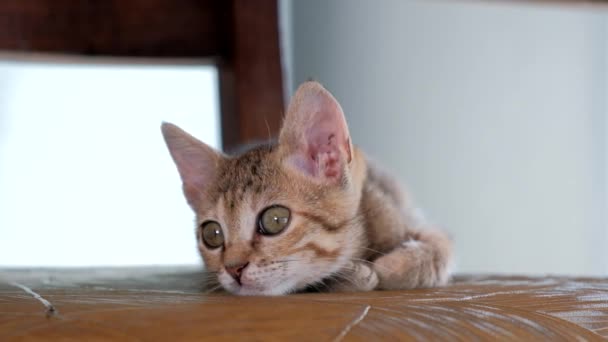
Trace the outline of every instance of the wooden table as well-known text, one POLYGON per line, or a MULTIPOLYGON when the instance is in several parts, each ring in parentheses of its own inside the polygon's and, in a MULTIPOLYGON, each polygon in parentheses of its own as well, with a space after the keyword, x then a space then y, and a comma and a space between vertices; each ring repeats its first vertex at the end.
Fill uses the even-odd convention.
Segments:
POLYGON ((458 276, 452 285, 443 288, 408 291, 332 294, 310 293, 276 297, 236 297, 222 293, 205 293, 200 284, 201 273, 193 267, 163 268, 65 270, 0 270, 0 340, 70 339, 91 341, 98 340, 255 340, 274 341, 297 340, 325 341, 348 340, 457 340, 468 341, 477 339, 500 340, 602 340, 608 338, 608 279, 582 279, 554 277, 530 278, 526 277, 458 276))

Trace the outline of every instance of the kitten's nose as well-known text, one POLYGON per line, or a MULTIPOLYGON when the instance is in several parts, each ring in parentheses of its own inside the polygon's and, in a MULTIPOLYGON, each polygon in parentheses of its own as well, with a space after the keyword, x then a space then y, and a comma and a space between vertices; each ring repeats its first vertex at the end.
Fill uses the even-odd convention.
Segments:
POLYGON ((235 265, 226 265, 225 267, 227 272, 240 284, 241 284, 240 280, 243 270, 248 266, 249 262, 247 262, 247 263, 235 265))

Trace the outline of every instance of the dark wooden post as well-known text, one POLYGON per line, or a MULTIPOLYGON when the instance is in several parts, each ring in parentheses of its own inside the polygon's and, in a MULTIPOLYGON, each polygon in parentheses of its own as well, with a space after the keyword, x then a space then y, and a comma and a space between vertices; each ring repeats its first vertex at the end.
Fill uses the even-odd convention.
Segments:
POLYGON ((235 0, 232 4, 232 33, 230 52, 220 63, 219 67, 222 116, 222 131, 224 148, 229 150, 244 141, 267 139, 277 133, 280 127, 284 107, 282 83, 282 74, 279 41, 277 1, 273 0, 259 0, 255 1, 235 0))

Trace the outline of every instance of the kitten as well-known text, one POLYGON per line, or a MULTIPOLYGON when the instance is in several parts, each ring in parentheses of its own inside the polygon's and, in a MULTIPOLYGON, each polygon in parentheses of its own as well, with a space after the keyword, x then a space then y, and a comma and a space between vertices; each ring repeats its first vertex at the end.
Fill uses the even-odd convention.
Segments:
POLYGON ((393 179, 369 162, 361 151, 352 144, 343 112, 335 98, 317 82, 306 82, 299 87, 290 104, 277 143, 255 147, 238 156, 228 157, 206 145, 174 125, 163 122, 162 132, 182 180, 185 197, 196 215, 198 248, 208 271, 215 275, 223 288, 237 295, 280 295, 314 287, 338 291, 368 291, 376 289, 404 289, 444 285, 448 281, 452 252, 451 241, 445 234, 430 227, 415 215, 415 209, 393 179))

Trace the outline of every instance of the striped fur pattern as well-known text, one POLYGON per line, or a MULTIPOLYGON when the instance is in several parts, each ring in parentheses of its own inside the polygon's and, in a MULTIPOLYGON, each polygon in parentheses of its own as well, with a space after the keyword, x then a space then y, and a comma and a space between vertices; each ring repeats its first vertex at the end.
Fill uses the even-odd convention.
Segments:
POLYGON ((415 209, 393 179, 367 160, 363 153, 351 143, 342 108, 329 92, 316 82, 305 82, 297 91, 289 106, 278 142, 255 147, 237 156, 227 156, 212 149, 172 124, 164 123, 161 130, 181 176, 186 199, 196 215, 198 248, 209 273, 225 290, 238 295, 280 295, 312 288, 333 291, 367 291, 377 289, 403 289, 444 285, 448 280, 452 253, 451 240, 442 232, 429 226, 415 214, 415 209), (274 204, 290 209, 291 216, 288 226, 276 235, 262 235, 258 229, 260 213, 274 204), (220 248, 210 248, 202 241, 201 226, 210 220, 220 224, 225 242, 220 248), (237 280, 228 270, 236 265, 245 265, 237 280))

